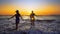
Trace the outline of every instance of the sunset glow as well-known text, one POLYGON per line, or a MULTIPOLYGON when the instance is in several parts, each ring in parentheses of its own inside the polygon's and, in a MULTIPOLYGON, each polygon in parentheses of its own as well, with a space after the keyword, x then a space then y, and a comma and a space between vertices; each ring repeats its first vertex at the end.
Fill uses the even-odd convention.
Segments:
POLYGON ((60 7, 57 1, 58 0, 53 0, 55 1, 51 0, 48 1, 46 0, 41 1, 43 0, 38 1, 40 0, 12 0, 14 1, 10 0, 5 0, 7 1, 3 0, 2 1, 1 3, 0 1, 0 15, 14 15, 16 10, 19 10, 22 16, 23 15, 29 15, 31 13, 32 9, 36 15, 60 15, 60 12, 59 7, 60 7), (11 3, 11 1, 12 1, 12 2, 11 3), (49 1, 50 1, 50 2, 49 3, 49 1), (51 2, 52 1, 54 2, 51 2))

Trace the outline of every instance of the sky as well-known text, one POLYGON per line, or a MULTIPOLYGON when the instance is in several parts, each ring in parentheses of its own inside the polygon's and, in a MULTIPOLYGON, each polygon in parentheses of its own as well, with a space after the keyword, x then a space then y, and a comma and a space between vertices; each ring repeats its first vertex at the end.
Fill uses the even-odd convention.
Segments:
POLYGON ((60 8, 59 10, 60 6, 60 0, 0 0, 0 15, 14 15, 16 10, 19 10, 22 15, 28 15, 32 12, 30 11, 35 11, 33 12, 37 15, 60 15, 60 8))

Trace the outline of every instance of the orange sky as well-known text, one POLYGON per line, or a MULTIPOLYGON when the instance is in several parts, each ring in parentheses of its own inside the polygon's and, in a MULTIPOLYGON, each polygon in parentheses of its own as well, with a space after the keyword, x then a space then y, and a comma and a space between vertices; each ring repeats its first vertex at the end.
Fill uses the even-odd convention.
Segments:
MULTIPOLYGON (((18 9, 20 11, 21 15, 29 15, 30 14, 32 10, 26 9, 20 7, 12 6, 1 6, 0 11, 0 15, 14 15, 16 10, 18 9)), ((44 7, 45 8, 40 8, 40 7, 36 9, 33 9, 34 13, 37 15, 57 15, 55 14, 59 15, 60 14, 60 10, 58 8, 60 7, 54 6, 49 6, 51 5, 44 7)))
POLYGON ((22 16, 23 15, 29 15, 31 13, 32 9, 36 15, 60 15, 60 2, 57 1, 59 0, 4 0, 2 1, 0 0, 0 15, 14 15, 16 10, 19 10, 22 16))

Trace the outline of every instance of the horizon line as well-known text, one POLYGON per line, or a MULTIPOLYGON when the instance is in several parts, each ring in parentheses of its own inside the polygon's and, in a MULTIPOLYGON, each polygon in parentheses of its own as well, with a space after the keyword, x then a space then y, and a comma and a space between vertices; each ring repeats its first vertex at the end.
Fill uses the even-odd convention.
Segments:
MULTIPOLYGON (((35 15, 38 16, 60 16, 60 15, 35 15)), ((0 15, 1 16, 14 16, 12 15, 0 15)), ((29 15, 21 15, 24 16, 31 16, 29 15)))

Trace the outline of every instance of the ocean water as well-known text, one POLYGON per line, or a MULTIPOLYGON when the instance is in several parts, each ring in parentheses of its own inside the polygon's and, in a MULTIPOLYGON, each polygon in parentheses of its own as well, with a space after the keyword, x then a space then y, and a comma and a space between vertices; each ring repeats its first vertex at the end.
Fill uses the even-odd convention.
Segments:
POLYGON ((0 32, 1 34, 5 33, 8 34, 12 34, 16 32, 21 33, 19 32, 24 31, 30 34, 41 34, 41 32, 44 32, 42 34, 59 34, 60 30, 60 16, 35 16, 35 23, 34 21, 35 25, 36 26, 32 26, 30 20, 29 16, 22 16, 24 20, 21 20, 20 18, 20 22, 18 27, 18 31, 13 30, 11 30, 15 28, 15 17, 9 20, 6 18, 10 18, 12 16, 0 16, 0 32), (32 28, 31 29, 31 27, 32 27, 32 28))

